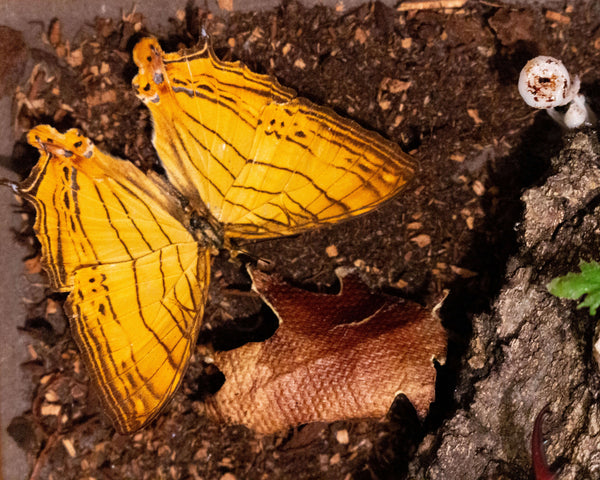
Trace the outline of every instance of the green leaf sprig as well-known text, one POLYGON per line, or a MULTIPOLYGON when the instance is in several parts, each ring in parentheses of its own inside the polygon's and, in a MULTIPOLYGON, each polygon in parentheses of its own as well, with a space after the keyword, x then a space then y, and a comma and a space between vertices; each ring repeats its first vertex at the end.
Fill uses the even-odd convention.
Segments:
POLYGON ((585 295, 584 300, 576 308, 589 308, 590 315, 594 316, 600 304, 600 263, 593 261, 588 262, 582 261, 579 266, 581 273, 571 272, 564 276, 555 278, 548 283, 547 287, 550 293, 558 297, 576 300, 585 295))

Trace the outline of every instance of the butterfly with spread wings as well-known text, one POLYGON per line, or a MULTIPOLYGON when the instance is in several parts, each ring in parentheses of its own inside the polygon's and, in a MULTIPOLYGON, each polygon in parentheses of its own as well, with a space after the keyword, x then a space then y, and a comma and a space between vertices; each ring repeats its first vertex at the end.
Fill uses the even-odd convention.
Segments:
POLYGON ((154 124, 154 144, 168 177, 143 173, 131 163, 103 153, 75 129, 62 134, 46 124, 29 131, 28 141, 40 150, 40 161, 17 189, 36 209, 35 231, 41 243, 43 264, 54 290, 70 292, 66 304, 73 334, 105 409, 119 433, 136 431, 157 416, 178 387, 196 342, 210 279, 210 252, 215 248, 230 247, 232 240, 266 239, 295 234, 368 212, 397 194, 414 174, 416 165, 397 145, 328 109, 296 96, 295 91, 281 86, 272 76, 255 74, 240 63, 219 61, 208 42, 199 52, 165 54, 155 38, 142 38, 132 53, 140 71, 133 81, 139 97, 150 109, 154 124))

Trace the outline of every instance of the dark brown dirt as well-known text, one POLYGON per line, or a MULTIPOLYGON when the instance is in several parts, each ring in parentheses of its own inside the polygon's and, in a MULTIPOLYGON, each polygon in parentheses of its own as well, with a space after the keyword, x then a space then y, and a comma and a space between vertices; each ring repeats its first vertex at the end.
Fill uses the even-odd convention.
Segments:
MULTIPOLYGON (((445 289, 451 290, 442 315, 452 338, 446 367, 439 371, 438 399, 425 423, 420 425, 406 400, 399 397, 386 419, 314 424, 263 438, 242 427, 217 425, 203 418, 201 399, 206 391, 204 365, 199 356, 193 361, 182 386, 163 415, 148 428, 131 437, 117 435, 100 411, 59 308, 61 298, 49 294, 49 303, 34 308, 25 328, 32 336, 32 361, 27 365, 37 386, 31 409, 13 421, 11 433, 30 454, 34 478, 172 478, 176 479, 291 478, 402 478, 421 441, 422 465, 434 456, 441 425, 472 399, 468 386, 458 381, 471 366, 463 362, 471 336, 473 317, 487 313, 503 283, 507 259, 518 250, 516 226, 522 219, 521 191, 544 182, 552 158, 563 146, 563 131, 543 112, 533 111, 522 102, 515 87, 519 71, 528 59, 540 53, 556 56, 582 78, 582 90, 594 105, 600 105, 600 8, 595 3, 550 14, 541 8, 505 6, 492 2, 469 3, 465 9, 399 12, 375 2, 345 13, 288 2, 273 11, 216 17, 190 6, 183 20, 173 19, 160 36, 166 51, 196 44, 202 24, 212 36, 217 55, 226 60, 239 59, 256 72, 269 73, 311 100, 329 106, 399 143, 419 161, 421 171, 407 191, 379 210, 352 221, 291 238, 244 246, 251 256, 267 260, 283 277, 312 289, 335 290, 335 267, 355 266, 369 286, 430 304, 445 289), (338 255, 328 256, 325 248, 334 244, 338 255), (346 430, 350 442, 340 442, 346 430)), ((143 18, 134 16, 127 20, 99 19, 70 41, 70 49, 57 37, 44 49, 29 50, 37 68, 15 98, 15 126, 23 131, 38 123, 50 123, 61 130, 77 126, 102 149, 149 169, 161 170, 152 146, 149 114, 129 86, 135 71, 130 55, 134 42, 144 33, 143 18)), ((250 282, 239 262, 229 262, 225 253, 216 258, 202 339, 229 346, 260 334, 251 333, 263 326, 258 300, 246 294, 250 282), (225 326, 230 319, 237 319, 237 328, 225 326)), ((33 150, 20 145, 15 149, 14 168, 25 174, 38 157, 33 150)), ((530 478, 526 454, 512 470, 514 478, 530 478)), ((573 264, 552 266, 556 275, 572 268, 573 264)), ((473 383, 489 372, 476 370, 469 378, 473 383)))

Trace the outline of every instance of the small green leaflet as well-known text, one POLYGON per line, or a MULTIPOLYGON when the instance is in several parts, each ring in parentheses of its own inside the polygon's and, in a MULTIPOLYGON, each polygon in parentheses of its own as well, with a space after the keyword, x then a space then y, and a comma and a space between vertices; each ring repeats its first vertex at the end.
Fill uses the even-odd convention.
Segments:
POLYGON ((550 293, 558 297, 576 300, 582 296, 586 295, 585 299, 579 304, 577 308, 582 308, 589 307, 590 315, 595 315, 597 309, 600 305, 600 263, 594 261, 586 262, 582 261, 579 266, 581 273, 572 272, 562 277, 554 278, 547 286, 550 293))

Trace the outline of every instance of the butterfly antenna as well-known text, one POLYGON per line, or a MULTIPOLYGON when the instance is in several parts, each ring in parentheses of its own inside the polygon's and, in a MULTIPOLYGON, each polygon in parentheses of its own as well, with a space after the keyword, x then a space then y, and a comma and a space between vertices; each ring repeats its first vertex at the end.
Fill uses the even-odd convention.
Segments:
POLYGON ((213 52, 213 46, 212 37, 208 32, 204 24, 203 24, 200 29, 200 39, 198 40, 202 41, 203 45, 202 50, 206 50, 207 49, 213 52))

